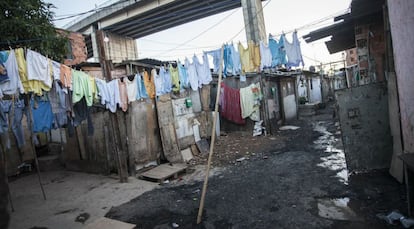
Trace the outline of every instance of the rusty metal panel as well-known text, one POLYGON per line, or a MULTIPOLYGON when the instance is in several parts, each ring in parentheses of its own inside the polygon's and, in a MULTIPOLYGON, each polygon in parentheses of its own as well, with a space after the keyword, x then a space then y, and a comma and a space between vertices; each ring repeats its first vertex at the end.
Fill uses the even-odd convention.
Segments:
POLYGON ((383 84, 371 84, 363 86, 335 91, 335 95, 338 105, 338 110, 347 165, 349 171, 387 168, 390 166, 392 151, 392 139, 389 124, 387 87, 383 84))

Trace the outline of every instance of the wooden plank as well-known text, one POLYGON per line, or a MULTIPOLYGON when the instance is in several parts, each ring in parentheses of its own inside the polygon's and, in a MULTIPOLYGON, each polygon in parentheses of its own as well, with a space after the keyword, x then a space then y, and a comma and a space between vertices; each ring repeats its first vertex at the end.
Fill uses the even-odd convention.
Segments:
POLYGON ((179 175, 178 174, 186 170, 187 169, 187 165, 183 164, 174 164, 166 163, 168 164, 163 164, 141 174, 141 177, 144 178, 155 180, 160 181, 158 182, 163 182, 164 180, 174 176, 175 178, 179 175))
POLYGON ((391 134, 393 138, 393 153, 390 167, 389 171, 391 175, 401 183, 403 182, 403 175, 404 171, 403 168, 403 164, 401 160, 398 156, 402 154, 401 127, 399 111, 400 112, 398 97, 397 81, 396 76, 394 72, 389 72, 388 83, 388 98, 389 114, 390 126, 391 134))
POLYGON ((201 139, 200 141, 196 142, 196 145, 198 149, 201 153, 202 154, 208 154, 209 152, 210 146, 207 140, 205 139, 201 139))
POLYGON ((115 228, 120 229, 131 229, 135 228, 135 225, 111 219, 104 217, 102 217, 89 224, 84 227, 86 229, 111 229, 115 228))
POLYGON ((166 95, 160 96, 158 100, 156 100, 157 113, 159 126, 164 155, 166 159, 170 162, 183 162, 181 155, 179 147, 174 123, 175 123, 173 113, 173 108, 170 95, 168 94, 166 95))
POLYGON ((76 135, 78 142, 81 158, 82 160, 86 160, 87 158, 87 154, 86 152, 84 140, 82 132, 82 126, 80 125, 76 127, 75 126, 76 134, 76 135))

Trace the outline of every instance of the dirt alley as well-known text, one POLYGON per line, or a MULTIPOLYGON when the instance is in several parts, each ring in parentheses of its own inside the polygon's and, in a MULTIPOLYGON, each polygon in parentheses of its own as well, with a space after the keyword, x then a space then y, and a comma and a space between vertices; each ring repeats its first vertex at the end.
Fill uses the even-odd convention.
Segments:
MULTIPOLYGON (((107 213, 107 217, 135 224, 137 228, 195 228, 357 228, 402 228, 398 225, 389 226, 375 216, 378 213, 387 213, 396 209, 406 214, 406 206, 404 186, 398 183, 385 171, 372 171, 368 173, 351 174, 348 179, 341 140, 339 124, 332 116, 332 107, 330 106, 317 115, 306 119, 299 120, 288 124, 298 126, 299 130, 289 130, 281 131, 271 136, 252 137, 248 134, 238 133, 229 133, 217 142, 213 166, 224 168, 220 173, 210 178, 202 223, 197 226, 196 221, 202 186, 202 182, 187 183, 179 180, 164 185, 160 188, 145 193, 129 202, 113 208, 107 213), (341 210, 336 210, 338 205, 342 206, 341 210), (236 160, 245 157, 241 162, 236 160)), ((205 163, 205 158, 197 157, 196 164, 205 163)))

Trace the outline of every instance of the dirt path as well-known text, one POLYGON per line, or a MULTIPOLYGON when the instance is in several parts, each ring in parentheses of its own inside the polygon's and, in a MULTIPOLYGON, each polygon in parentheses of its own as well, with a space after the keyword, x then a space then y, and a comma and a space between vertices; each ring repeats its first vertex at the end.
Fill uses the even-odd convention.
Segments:
POLYGON ((182 185, 178 183, 148 192, 127 203, 111 209, 106 216, 115 219, 135 224, 140 228, 172 228, 177 225, 181 228, 331 228, 388 228, 385 224, 374 216, 378 213, 386 213, 394 209, 405 210, 404 187, 396 182, 385 171, 378 171, 367 174, 352 175, 348 180, 338 124, 332 118, 329 112, 308 120, 300 120, 292 124, 302 127, 297 130, 282 131, 275 136, 253 138, 230 134, 218 142, 220 155, 216 156, 215 166, 225 166, 225 170, 209 180, 203 223, 199 225, 195 225, 202 182, 182 185), (241 157, 249 158, 240 162, 234 160, 241 157), (230 151, 237 152, 225 154, 230 151))

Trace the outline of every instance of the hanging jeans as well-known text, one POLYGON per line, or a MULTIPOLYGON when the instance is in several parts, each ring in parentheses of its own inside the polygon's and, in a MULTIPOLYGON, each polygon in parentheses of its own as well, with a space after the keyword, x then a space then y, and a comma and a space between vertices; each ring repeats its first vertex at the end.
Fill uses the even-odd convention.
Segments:
MULTIPOLYGON (((25 143, 24 134, 22 124, 22 119, 25 105, 23 100, 17 99, 14 102, 14 106, 12 100, 0 100, 0 135, 8 134, 9 124, 9 119, 11 123, 11 129, 16 139, 18 148, 21 148, 25 143), (11 114, 13 117, 8 118, 11 114)), ((10 148, 10 143, 7 137, 7 148, 10 148)))

